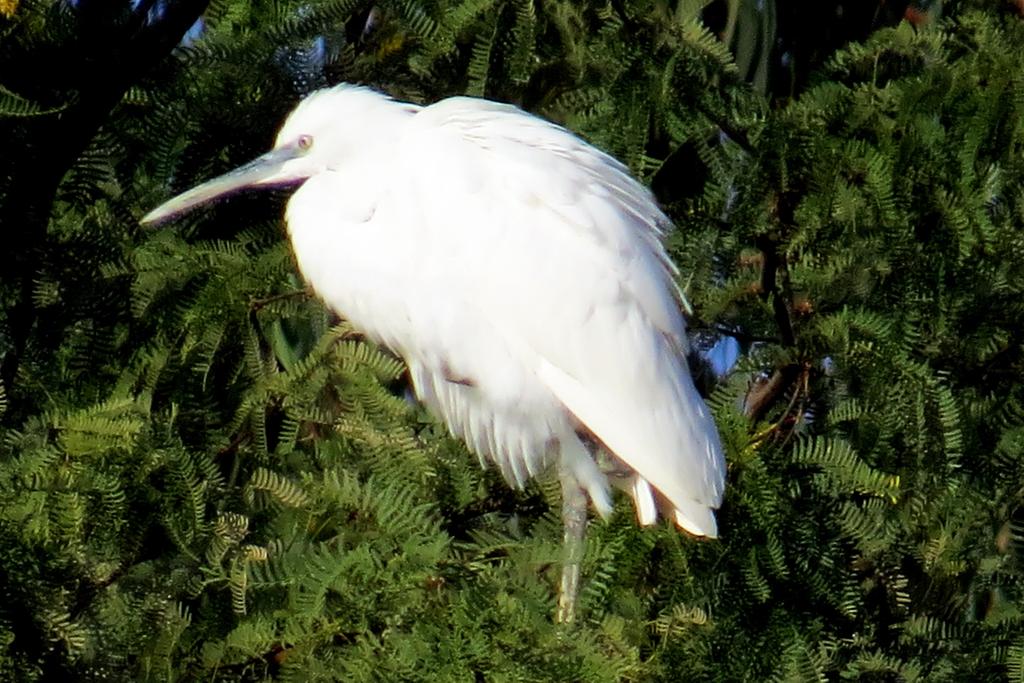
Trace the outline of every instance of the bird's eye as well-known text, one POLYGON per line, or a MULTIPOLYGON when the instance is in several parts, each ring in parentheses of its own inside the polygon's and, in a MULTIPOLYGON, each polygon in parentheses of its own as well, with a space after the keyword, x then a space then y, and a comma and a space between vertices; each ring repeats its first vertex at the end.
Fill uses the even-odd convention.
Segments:
POLYGON ((309 150, 313 144, 313 137, 307 134, 303 134, 298 137, 296 141, 296 145, 300 150, 305 151, 309 150))

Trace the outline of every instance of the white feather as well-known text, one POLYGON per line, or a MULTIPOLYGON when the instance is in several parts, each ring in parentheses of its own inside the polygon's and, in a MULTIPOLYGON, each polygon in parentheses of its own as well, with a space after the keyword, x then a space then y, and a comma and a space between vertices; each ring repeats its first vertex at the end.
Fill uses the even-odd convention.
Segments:
POLYGON ((631 488, 630 493, 633 498, 637 513, 638 520, 641 525, 650 525, 656 522, 658 513, 652 489, 646 479, 638 474, 634 474, 631 478, 631 488))
POLYGON ((584 489, 602 515, 610 509, 608 482, 576 432, 583 427, 633 472, 630 489, 641 523, 653 523, 660 503, 678 525, 695 534, 716 535, 713 511, 722 503, 724 464, 716 427, 694 387, 683 356, 687 346, 676 273, 660 241, 669 223, 650 195, 621 164, 557 126, 507 105, 457 97, 423 108, 394 101, 369 89, 344 86, 311 94, 286 121, 273 152, 234 173, 205 183, 153 211, 146 220, 159 221, 240 186, 304 181, 287 206, 288 229, 300 271, 328 305, 407 361, 417 396, 482 458, 496 464, 510 484, 518 486, 556 461, 584 489))

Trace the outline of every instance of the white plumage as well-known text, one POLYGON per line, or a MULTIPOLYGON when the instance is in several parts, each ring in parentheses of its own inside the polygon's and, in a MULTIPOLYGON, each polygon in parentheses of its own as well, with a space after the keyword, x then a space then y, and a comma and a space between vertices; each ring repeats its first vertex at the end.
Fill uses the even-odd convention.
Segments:
POLYGON ((640 523, 654 523, 659 509, 685 530, 697 535, 716 536, 714 510, 722 501, 725 466, 716 428, 690 377, 685 360, 687 344, 674 270, 660 241, 668 222, 651 195, 620 163, 561 128, 511 106, 457 96, 423 108, 395 101, 369 89, 344 85, 309 95, 286 120, 272 152, 231 174, 209 182, 165 204, 143 219, 153 223, 241 186, 301 183, 287 207, 287 227, 301 272, 328 305, 407 362, 417 396, 485 462, 494 462, 511 485, 519 486, 553 464, 559 466, 564 485, 582 487, 600 514, 611 510, 610 483, 587 446, 604 447, 618 467, 616 480, 633 498, 640 523))

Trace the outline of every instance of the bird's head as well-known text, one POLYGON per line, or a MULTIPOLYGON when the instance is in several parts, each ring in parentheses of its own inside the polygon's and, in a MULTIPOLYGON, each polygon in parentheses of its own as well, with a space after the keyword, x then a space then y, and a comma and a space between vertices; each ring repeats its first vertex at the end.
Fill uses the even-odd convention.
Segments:
POLYGON ((288 117, 281 129, 272 150, 232 171, 206 182, 175 197, 148 213, 142 220, 142 224, 158 224, 218 198, 252 187, 278 187, 296 185, 317 174, 352 159, 367 147, 366 141, 373 138, 373 129, 389 124, 392 116, 406 116, 416 110, 415 106, 397 103, 380 93, 364 87, 343 85, 313 93, 303 100, 288 117))

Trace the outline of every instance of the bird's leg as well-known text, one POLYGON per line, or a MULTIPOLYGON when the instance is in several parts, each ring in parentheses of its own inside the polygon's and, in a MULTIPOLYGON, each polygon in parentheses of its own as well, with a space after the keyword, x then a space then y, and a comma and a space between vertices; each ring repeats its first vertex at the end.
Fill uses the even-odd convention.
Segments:
POLYGON ((568 471, 563 471, 560 476, 563 496, 562 512, 564 528, 564 543, 563 548, 564 556, 556 619, 560 623, 568 624, 574 621, 576 601, 579 587, 580 567, 584 551, 584 537, 587 520, 587 497, 575 478, 568 471))

